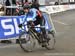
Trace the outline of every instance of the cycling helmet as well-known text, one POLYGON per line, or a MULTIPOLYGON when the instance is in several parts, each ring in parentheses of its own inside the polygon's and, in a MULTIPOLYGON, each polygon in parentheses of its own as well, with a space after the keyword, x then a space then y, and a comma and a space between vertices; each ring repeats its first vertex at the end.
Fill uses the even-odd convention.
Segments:
POLYGON ((30 9, 31 7, 31 6, 27 4, 28 5, 24 5, 23 8, 24 9, 30 9))

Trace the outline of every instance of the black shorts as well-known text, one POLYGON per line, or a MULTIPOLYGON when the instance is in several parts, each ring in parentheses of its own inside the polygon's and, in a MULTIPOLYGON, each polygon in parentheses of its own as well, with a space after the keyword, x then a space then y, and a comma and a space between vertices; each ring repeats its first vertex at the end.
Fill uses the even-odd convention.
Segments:
POLYGON ((45 21, 43 17, 41 17, 37 16, 35 21, 34 22, 35 25, 40 25, 38 24, 43 25, 45 24, 45 21))

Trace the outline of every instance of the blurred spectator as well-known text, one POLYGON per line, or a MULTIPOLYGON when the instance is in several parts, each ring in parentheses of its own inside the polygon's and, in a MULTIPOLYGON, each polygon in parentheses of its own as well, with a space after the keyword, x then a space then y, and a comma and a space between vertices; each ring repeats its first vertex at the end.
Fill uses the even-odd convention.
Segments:
MULTIPOLYGON (((16 8, 12 8, 11 11, 12 9, 12 15, 15 15, 16 8)), ((12 6, 16 6, 16 0, 12 0, 12 6)))
POLYGON ((37 0, 34 0, 31 6, 33 8, 35 8, 39 10, 39 6, 40 6, 37 0))
POLYGON ((4 0, 0 0, 0 4, 4 4, 4 0))
POLYGON ((0 16, 3 16, 5 14, 4 10, 4 6, 0 5, 0 16))
POLYGON ((12 0, 12 4, 16 5, 14 4, 16 4, 16 0, 12 0))
POLYGON ((21 16, 19 15, 24 15, 25 14, 23 10, 19 10, 16 14, 16 15, 21 16))
POLYGON ((57 2, 55 2, 55 5, 59 5, 59 3, 57 2))
MULTIPOLYGON (((6 8, 6 15, 11 15, 11 14, 10 11, 11 13, 11 8, 6 8)), ((10 6, 11 5, 9 0, 6 0, 5 5, 6 6, 10 6)))

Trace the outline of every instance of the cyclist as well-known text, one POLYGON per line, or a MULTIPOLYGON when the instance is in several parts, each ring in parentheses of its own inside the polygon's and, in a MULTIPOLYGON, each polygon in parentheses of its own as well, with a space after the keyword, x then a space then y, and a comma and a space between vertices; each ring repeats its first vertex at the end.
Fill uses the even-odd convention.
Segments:
MULTIPOLYGON (((33 20, 33 25, 35 26, 40 24, 40 26, 45 26, 45 22, 44 17, 43 17, 41 12, 38 10, 34 8, 33 7, 32 9, 30 5, 24 5, 23 10, 24 8, 25 16, 23 23, 24 23, 29 15, 31 15, 33 20)), ((46 31, 45 28, 40 28, 44 36, 43 35, 44 39, 47 39, 46 35, 46 31)), ((21 23, 20 26, 22 25, 21 23)))

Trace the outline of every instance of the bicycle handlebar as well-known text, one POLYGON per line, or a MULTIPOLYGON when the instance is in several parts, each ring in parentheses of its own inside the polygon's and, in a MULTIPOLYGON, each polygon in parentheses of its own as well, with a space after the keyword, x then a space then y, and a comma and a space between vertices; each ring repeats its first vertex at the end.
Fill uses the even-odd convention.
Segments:
POLYGON ((28 26, 28 28, 45 28, 45 26, 34 26, 36 25, 32 26, 30 24, 34 21, 28 21, 28 23, 26 24, 20 24, 17 26, 21 28, 23 26, 28 26))

